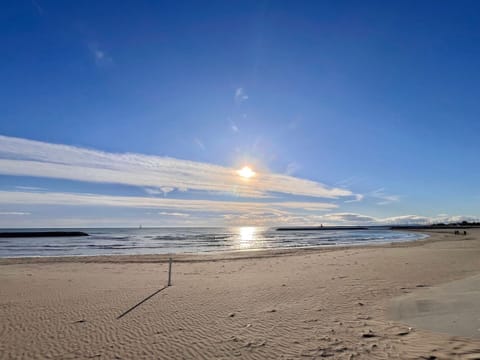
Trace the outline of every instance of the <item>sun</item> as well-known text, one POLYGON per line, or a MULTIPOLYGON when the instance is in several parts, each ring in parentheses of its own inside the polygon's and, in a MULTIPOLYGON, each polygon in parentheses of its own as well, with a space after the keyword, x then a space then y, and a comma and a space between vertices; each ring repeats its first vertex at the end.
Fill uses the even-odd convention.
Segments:
POLYGON ((248 166, 244 166, 243 168, 237 171, 237 174, 243 178, 247 179, 251 178, 257 174, 248 166))

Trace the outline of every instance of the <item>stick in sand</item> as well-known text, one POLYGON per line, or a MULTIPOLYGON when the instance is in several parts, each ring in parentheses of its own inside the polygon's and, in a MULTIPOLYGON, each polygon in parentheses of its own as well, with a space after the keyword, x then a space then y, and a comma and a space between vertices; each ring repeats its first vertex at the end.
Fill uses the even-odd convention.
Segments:
POLYGON ((172 259, 170 256, 169 260, 169 264, 168 277, 168 285, 166 286, 171 286, 171 277, 172 263, 172 259))

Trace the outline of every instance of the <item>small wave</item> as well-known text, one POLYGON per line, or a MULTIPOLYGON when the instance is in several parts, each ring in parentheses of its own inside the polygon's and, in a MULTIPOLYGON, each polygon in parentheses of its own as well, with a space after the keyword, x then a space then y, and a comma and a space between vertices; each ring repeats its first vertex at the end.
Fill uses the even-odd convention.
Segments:
POLYGON ((88 238, 84 238, 87 240, 122 240, 126 240, 130 238, 129 236, 108 236, 100 235, 96 235, 88 238))

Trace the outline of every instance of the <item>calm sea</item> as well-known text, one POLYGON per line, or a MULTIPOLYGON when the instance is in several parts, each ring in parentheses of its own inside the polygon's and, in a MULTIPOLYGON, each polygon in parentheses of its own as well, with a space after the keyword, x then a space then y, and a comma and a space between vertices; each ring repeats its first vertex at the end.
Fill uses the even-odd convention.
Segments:
POLYGON ((127 228, 62 229, 36 229, 40 230, 77 230, 86 232, 91 236, 79 237, 14 238, 0 238, 0 257, 101 255, 128 254, 200 253, 226 251, 305 247, 331 246, 396 242, 416 240, 426 236, 414 233, 405 233, 387 230, 335 231, 278 231, 270 228, 248 227, 229 227, 227 228, 147 228, 137 229, 127 228))

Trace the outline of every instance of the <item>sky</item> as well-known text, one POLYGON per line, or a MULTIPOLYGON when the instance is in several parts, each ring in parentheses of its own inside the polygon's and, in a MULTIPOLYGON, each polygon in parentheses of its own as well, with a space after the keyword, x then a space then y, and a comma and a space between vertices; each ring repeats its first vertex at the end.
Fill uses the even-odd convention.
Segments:
POLYGON ((0 227, 215 226, 242 226, 400 224, 480 219, 480 168, 477 164, 480 153, 480 20, 480 3, 476 1, 128 1, 79 1, 18 0, 2 2, 0 27, 0 227), (256 173, 251 179, 239 176, 238 170, 247 165, 256 173))

